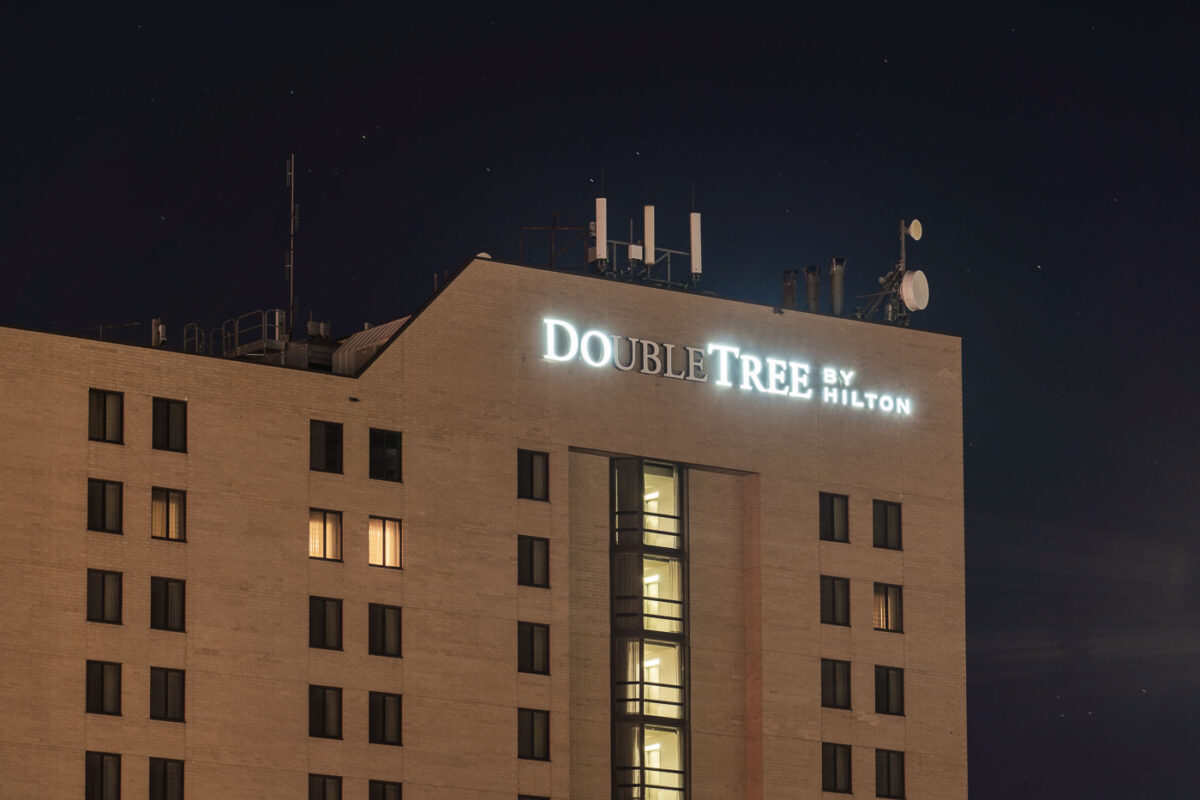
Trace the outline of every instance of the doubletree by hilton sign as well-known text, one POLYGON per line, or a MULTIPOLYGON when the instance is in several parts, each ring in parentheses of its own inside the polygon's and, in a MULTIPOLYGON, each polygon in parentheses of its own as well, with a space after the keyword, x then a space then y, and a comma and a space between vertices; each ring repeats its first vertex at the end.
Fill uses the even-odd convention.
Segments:
POLYGON ((625 372, 635 371, 645 374, 701 383, 711 382, 720 387, 737 387, 741 390, 788 397, 803 401, 819 398, 820 402, 891 414, 910 415, 912 411, 911 399, 875 390, 867 390, 855 385, 856 372, 835 366, 822 366, 814 371, 807 362, 787 358, 761 357, 730 344, 709 343, 704 349, 617 335, 594 329, 580 333, 573 324, 559 319, 544 318, 544 359, 557 362, 579 360, 594 368, 610 367, 625 372))

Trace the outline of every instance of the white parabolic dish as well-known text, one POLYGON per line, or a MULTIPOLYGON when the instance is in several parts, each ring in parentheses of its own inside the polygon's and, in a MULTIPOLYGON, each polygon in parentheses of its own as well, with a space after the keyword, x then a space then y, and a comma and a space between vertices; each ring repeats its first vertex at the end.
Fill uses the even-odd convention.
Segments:
POLYGON ((929 297, 929 287, 927 279, 921 270, 905 272, 901 282, 900 295, 909 311, 923 310, 928 305, 929 297))

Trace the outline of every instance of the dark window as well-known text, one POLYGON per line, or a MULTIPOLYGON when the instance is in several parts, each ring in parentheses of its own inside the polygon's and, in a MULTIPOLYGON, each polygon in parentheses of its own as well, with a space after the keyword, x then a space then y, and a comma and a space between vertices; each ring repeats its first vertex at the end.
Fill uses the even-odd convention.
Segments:
POLYGON ((548 500, 548 454, 543 452, 518 450, 518 497, 545 501, 548 500))
POLYGON ((309 774, 308 800, 341 800, 341 777, 337 776, 309 774))
POLYGON ((850 662, 837 660, 821 659, 821 677, 822 705, 826 707, 846 709, 851 708, 850 695, 850 662))
POLYGON ((904 715, 904 670, 900 668, 881 666, 875 666, 875 713, 900 715, 904 715))
POLYGON ((149 794, 150 800, 184 800, 184 761, 150 757, 149 762, 149 794))
POLYGON ((309 736, 316 737, 341 739, 342 693, 340 688, 309 685, 309 736))
POLYGON ((153 538, 186 541, 185 519, 186 515, 186 495, 183 491, 154 487, 152 491, 152 517, 151 534, 153 538))
POLYGON ((904 798, 904 753, 900 751, 881 750, 876 749, 876 796, 884 798, 904 798))
POLYGON ((898 585, 875 583, 874 588, 874 629, 895 632, 903 632, 902 605, 902 587, 898 585))
POLYGON ((310 470, 338 473, 342 473, 342 424, 315 420, 310 420, 310 470))
POLYGON ((122 624, 122 573, 102 570, 88 569, 87 574, 87 620, 115 624, 122 624))
POLYGON ((395 782, 372 780, 369 783, 369 793, 368 800, 402 800, 402 784, 395 782))
POLYGON ((151 597, 150 624, 153 629, 181 632, 185 630, 185 581, 181 580, 155 576, 151 578, 151 597))
POLYGON ((184 722, 184 694, 185 674, 183 670, 151 667, 150 682, 150 717, 153 719, 178 722, 184 722))
POLYGON ((851 746, 842 744, 822 743, 822 785, 823 791, 847 793, 851 793, 851 746))
POLYGON ((549 711, 518 708, 518 749, 520 758, 543 760, 549 760, 549 711))
POLYGON ((121 770, 120 754, 93 752, 88 751, 85 758, 85 800, 120 800, 121 770))
POLYGON ((86 712, 91 713, 117 715, 121 714, 121 664, 89 660, 86 664, 86 712))
POLYGON ((901 529, 901 504, 893 502, 874 500, 874 527, 873 542, 875 547, 898 550, 902 548, 901 529))
POLYGON ((549 674, 549 625, 527 622, 518 622, 518 636, 519 672, 525 672, 543 674, 549 674))
POLYGON ((89 389, 89 440, 123 444, 123 394, 119 392, 95 389, 89 389))
POLYGON ((819 499, 820 533, 820 539, 829 541, 848 542, 848 496, 826 493, 820 493, 819 499))
POLYGON ((309 646, 315 648, 342 650, 342 600, 310 596, 310 639, 309 646))
POLYGON ((548 588, 548 550, 549 544, 548 539, 525 536, 518 536, 518 584, 537 587, 548 588))
POLYGON ((88 530, 116 533, 122 533, 122 483, 97 479, 88 479, 88 530))
POLYGON ((153 398, 153 449, 187 452, 187 402, 160 398, 153 398))
POLYGON ((820 577, 821 622, 826 624, 849 625, 849 580, 845 578, 825 576, 820 577))
POLYGON ((373 479, 393 481, 398 482, 402 480, 401 465, 401 432, 370 428, 369 433, 369 477, 373 479))
POLYGON ((369 742, 375 743, 401 746, 401 723, 402 701, 401 695, 378 692, 369 692, 369 742))
POLYGON ((369 654, 394 657, 401 657, 401 607, 376 604, 369 604, 369 654))
POLYGON ((309 557, 318 559, 340 561, 342 556, 342 512, 310 508, 310 536, 309 557))

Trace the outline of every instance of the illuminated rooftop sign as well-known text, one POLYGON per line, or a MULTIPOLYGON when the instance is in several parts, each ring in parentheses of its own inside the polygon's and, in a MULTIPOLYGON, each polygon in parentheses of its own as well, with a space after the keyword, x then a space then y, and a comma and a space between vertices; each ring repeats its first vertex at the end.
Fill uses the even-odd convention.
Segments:
POLYGON ((868 390, 856 385, 856 372, 827 364, 815 370, 805 361, 756 355, 731 344, 709 343, 703 348, 684 346, 616 335, 594 329, 580 333, 574 325, 561 319, 544 318, 544 360, 558 362, 581 361, 593 368, 611 367, 624 372, 634 372, 700 383, 710 382, 719 387, 736 387, 743 391, 783 396, 805 401, 818 400, 825 403, 890 414, 912 415, 912 399, 873 389, 868 390))

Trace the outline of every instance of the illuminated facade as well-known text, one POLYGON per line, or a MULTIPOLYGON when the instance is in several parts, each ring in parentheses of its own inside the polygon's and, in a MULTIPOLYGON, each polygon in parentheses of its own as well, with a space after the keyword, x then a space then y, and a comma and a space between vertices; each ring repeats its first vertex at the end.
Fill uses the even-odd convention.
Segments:
POLYGON ((340 343, 326 373, 2 328, 4 516, 0 571, 0 796, 68 798, 255 798, 683 800, 828 796, 966 798, 966 737, 960 340, 953 337, 475 259, 419 313, 378 337, 366 331, 340 343))

